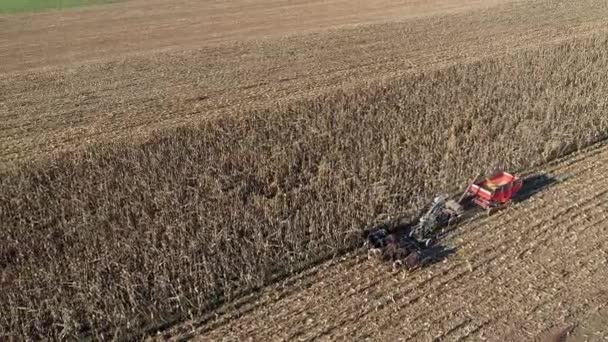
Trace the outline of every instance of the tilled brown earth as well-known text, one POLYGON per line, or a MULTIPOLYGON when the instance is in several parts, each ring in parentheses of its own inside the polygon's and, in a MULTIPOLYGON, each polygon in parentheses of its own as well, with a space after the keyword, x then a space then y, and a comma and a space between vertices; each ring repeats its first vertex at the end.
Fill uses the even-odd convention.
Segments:
MULTIPOLYGON (((608 21, 608 5, 602 0, 584 0, 573 2, 551 1, 518 1, 505 4, 498 1, 460 1, 464 3, 484 5, 457 11, 449 10, 422 17, 404 18, 401 22, 345 28, 267 40, 226 42, 213 45, 200 44, 196 50, 145 54, 129 57, 119 54, 104 53, 102 60, 95 63, 0 74, 0 168, 12 167, 15 162, 43 158, 53 153, 75 149, 91 143, 145 139, 152 132, 178 126, 192 125, 212 115, 238 115, 256 108, 264 108, 281 103, 310 98, 341 88, 355 87, 365 83, 424 70, 529 48, 606 29, 608 21)), ((10 27, 15 19, 2 17, 2 26, 10 27)), ((20 41, 20 35, 15 33, 9 41, 20 41)), ((55 15, 75 16, 73 12, 55 15)), ((128 2, 119 6, 133 6, 128 2)))
POLYGON ((530 197, 491 217, 480 216, 458 227, 444 242, 454 253, 425 268, 409 272, 393 272, 370 261, 361 253, 356 253, 320 266, 228 308, 217 316, 202 322, 190 322, 167 333, 162 337, 194 338, 203 341, 325 340, 442 341, 530 341, 554 329, 574 323, 574 332, 569 341, 602 341, 608 338, 606 315, 608 311, 608 182, 608 145, 603 145, 561 161, 535 173, 555 180, 532 192, 530 197))
POLYGON ((283 36, 290 34, 299 34, 355 25, 388 22, 439 14, 464 12, 522 0, 373 0, 361 1, 333 0, 238 0, 226 1, 204 0, 117 0, 113 4, 39 13, 4 16, 0 15, 0 60, 0 72, 14 71, 122 57, 126 55, 147 53, 154 50, 186 49, 232 41, 283 36))

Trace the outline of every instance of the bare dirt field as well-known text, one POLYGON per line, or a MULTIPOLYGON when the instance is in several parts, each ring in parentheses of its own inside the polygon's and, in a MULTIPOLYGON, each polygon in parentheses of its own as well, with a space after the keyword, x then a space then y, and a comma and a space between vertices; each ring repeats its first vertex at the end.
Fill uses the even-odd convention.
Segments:
POLYGON ((575 329, 571 341, 604 341, 607 337, 608 292, 605 285, 608 280, 608 226, 607 222, 608 202, 608 145, 603 145, 564 160, 530 175, 554 178, 532 192, 529 198, 491 217, 479 217, 459 227, 444 244, 455 252, 436 264, 411 272, 393 272, 367 260, 363 253, 356 253, 320 266, 239 303, 218 316, 202 323, 190 322, 162 336, 167 337, 193 338, 203 341, 263 341, 357 340, 403 341, 529 341, 549 333, 553 329, 575 324, 575 329))
POLYGON ((235 1, 191 0, 168 1, 158 0, 132 0, 117 3, 110 6, 99 6, 55 12, 0 17, 0 26, 4 34, 0 38, 0 58, 4 61, 0 66, 0 72, 14 71, 118 57, 132 53, 140 54, 159 49, 178 49, 193 48, 230 41, 300 34, 353 25, 398 21, 410 18, 440 14, 455 13, 490 7, 515 1, 511 0, 412 0, 405 1, 389 0, 356 1, 334 0, 239 0, 235 1))
MULTIPOLYGON (((111 15, 103 11, 116 11, 154 18, 146 4, 141 9, 132 2, 99 8, 99 16, 84 10, 2 18, 2 26, 15 31, 25 26, 39 32, 50 22, 62 22, 63 15, 82 22, 54 40, 49 36, 39 48, 21 53, 9 44, 26 44, 29 30, 7 35, 0 51, 6 63, 2 63, 5 73, 0 76, 0 167, 10 167, 14 162, 41 158, 57 152, 79 148, 86 144, 114 140, 143 140, 153 131, 192 124, 214 115, 235 115, 251 109, 271 106, 277 103, 313 97, 336 88, 353 87, 364 83, 423 70, 550 43, 607 28, 608 7, 604 1, 584 0, 575 2, 547 1, 514 2, 502 6, 496 1, 438 1, 433 11, 416 1, 408 3, 420 12, 429 11, 438 15, 402 19, 396 23, 353 27, 267 40, 245 40, 208 46, 204 40, 183 45, 195 50, 144 54, 125 58, 123 51, 104 50, 103 43, 93 39, 84 45, 55 51, 52 47, 58 44, 79 44, 87 39, 79 25, 88 26, 87 20, 105 22, 100 19, 111 15), (74 55, 72 51, 98 51, 97 56, 104 56, 104 61, 39 70, 24 70, 31 66, 68 63, 62 54, 74 55), (49 57, 49 61, 38 61, 28 66, 19 65, 32 54, 49 57)), ((137 44, 163 44, 160 39, 141 39, 134 33, 123 37, 138 50, 147 49, 137 44)), ((111 28, 137 32, 137 21, 124 19, 117 24, 106 18, 111 28)), ((120 47, 121 36, 100 28, 94 32, 107 32, 107 48, 120 47)), ((163 20, 172 20, 179 26, 179 13, 185 16, 182 6, 166 5, 156 8, 178 11, 163 20)), ((344 11, 344 18, 349 18, 350 6, 337 2, 344 11)), ((225 28, 216 34, 230 36, 231 29, 225 28)), ((320 27, 314 20, 307 24, 311 29, 320 27)), ((391 10, 391 16, 409 11, 391 10)), ((75 60, 86 61, 88 57, 76 55, 75 60)), ((267 15, 259 14, 259 21, 266 22, 267 15)), ((164 29, 160 22, 153 32, 164 29)), ((169 35, 171 40, 182 35, 169 35)))

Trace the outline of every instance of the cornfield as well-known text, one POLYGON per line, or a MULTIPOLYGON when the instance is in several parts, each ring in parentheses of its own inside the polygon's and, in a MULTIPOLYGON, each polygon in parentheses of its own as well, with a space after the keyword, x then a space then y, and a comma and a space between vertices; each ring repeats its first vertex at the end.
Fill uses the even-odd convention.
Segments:
POLYGON ((597 35, 513 54, 396 78, 244 115, 210 118, 196 127, 167 130, 140 144, 117 143, 94 146, 0 174, 0 335, 66 338, 92 335, 102 338, 126 336, 212 309, 221 303, 360 244, 360 230, 391 217, 414 215, 437 191, 462 185, 476 171, 499 166, 518 169, 534 166, 608 137, 608 37, 597 35))

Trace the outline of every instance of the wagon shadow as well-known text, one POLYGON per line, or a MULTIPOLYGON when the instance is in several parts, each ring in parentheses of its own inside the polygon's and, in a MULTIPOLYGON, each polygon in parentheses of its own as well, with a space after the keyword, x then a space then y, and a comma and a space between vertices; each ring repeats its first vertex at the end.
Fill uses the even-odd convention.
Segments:
POLYGON ((527 200, 546 190, 560 181, 554 176, 547 173, 543 173, 530 176, 523 179, 523 186, 522 188, 515 197, 514 200, 518 202, 522 202, 527 200))

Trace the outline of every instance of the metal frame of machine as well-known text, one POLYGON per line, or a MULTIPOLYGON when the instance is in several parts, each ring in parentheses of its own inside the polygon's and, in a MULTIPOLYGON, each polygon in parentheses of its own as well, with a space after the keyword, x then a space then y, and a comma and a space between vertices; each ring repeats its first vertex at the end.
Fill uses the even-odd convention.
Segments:
POLYGON ((471 207, 476 207, 486 210, 488 214, 492 214, 495 210, 508 206, 523 186, 523 180, 512 174, 502 171, 498 171, 487 177, 476 176, 470 183, 458 200, 451 199, 448 195, 440 195, 434 198, 432 202, 420 217, 416 224, 408 228, 408 232, 390 232, 383 228, 376 229, 368 234, 366 244, 369 250, 369 257, 377 257, 384 260, 392 260, 394 264, 405 264, 400 260, 404 260, 407 266, 417 265, 416 261, 420 261, 420 251, 435 243, 439 232, 445 228, 457 223, 465 213, 473 211, 471 207), (413 252, 416 256, 410 256, 413 252))

